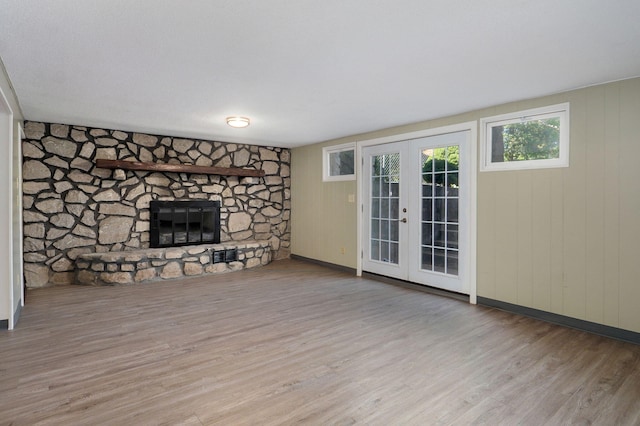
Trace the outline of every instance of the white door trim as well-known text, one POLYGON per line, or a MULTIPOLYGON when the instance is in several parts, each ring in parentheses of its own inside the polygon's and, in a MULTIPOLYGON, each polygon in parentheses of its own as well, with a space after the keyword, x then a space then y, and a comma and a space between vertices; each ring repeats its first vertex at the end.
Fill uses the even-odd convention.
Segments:
POLYGON ((469 190, 470 215, 469 220, 469 258, 468 263, 469 297, 470 303, 477 304, 477 273, 477 198, 478 128, 477 120, 462 123, 383 137, 366 140, 358 141, 356 145, 357 191, 357 203, 358 207, 357 216, 357 275, 362 276, 362 228, 364 220, 363 215, 363 160, 362 151, 364 147, 396 142, 449 133, 464 131, 470 131, 470 170, 471 184, 469 190))
MULTIPOLYGON (((0 302, 7 297, 1 310, 2 316, 7 315, 8 330, 14 329, 14 316, 15 312, 14 299, 14 271, 13 267, 14 257, 13 251, 14 247, 13 234, 15 224, 12 217, 13 209, 13 190, 15 186, 13 182, 13 147, 14 143, 13 126, 13 112, 10 105, 1 88, 0 89, 0 140, 2 157, 6 158, 6 168, 3 168, 2 175, 0 182, 5 189, 3 199, 0 201, 3 205, 0 222, 2 238, 0 253, 6 258, 1 260, 2 268, 2 275, 0 279, 0 302)), ((6 319, 0 317, 0 321, 6 319)))

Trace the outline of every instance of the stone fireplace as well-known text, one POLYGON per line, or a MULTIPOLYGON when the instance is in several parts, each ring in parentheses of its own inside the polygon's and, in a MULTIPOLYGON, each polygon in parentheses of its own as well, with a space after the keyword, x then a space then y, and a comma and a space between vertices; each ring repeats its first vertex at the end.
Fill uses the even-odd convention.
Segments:
POLYGON ((50 123, 26 122, 23 144, 23 190, 25 282, 28 287, 74 283, 77 259, 82 255, 148 251, 151 245, 150 222, 152 201, 212 201, 220 204, 220 244, 234 243, 267 242, 273 259, 288 257, 290 238, 290 153, 287 149, 181 138, 50 123), (235 167, 263 170, 265 177, 248 177, 96 168, 97 159, 149 162, 163 164, 191 164, 200 166, 235 167))

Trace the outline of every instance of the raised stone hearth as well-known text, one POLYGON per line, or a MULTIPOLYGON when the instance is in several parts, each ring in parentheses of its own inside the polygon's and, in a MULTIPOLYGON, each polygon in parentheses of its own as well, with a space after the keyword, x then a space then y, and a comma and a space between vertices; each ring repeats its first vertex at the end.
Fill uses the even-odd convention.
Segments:
POLYGON ((265 265, 271 261, 271 253, 269 241, 246 241, 241 243, 235 242, 190 246, 138 250, 119 252, 86 254, 78 256, 76 263, 76 283, 87 285, 104 285, 129 284, 221 273, 240 270, 265 265))

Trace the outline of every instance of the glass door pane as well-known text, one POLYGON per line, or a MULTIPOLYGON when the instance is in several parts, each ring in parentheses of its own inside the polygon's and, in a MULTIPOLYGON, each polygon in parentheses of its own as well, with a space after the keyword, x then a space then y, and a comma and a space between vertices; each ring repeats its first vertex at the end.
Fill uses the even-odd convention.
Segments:
POLYGON ((458 176, 459 146, 451 146, 423 149, 421 153, 422 172, 420 177, 421 185, 421 270, 436 272, 458 276, 458 229, 459 183, 458 176))
POLYGON ((391 153, 387 154, 375 155, 371 157, 370 186, 370 251, 370 260, 394 264, 399 264, 399 220, 400 210, 399 206, 400 186, 400 153, 391 153))

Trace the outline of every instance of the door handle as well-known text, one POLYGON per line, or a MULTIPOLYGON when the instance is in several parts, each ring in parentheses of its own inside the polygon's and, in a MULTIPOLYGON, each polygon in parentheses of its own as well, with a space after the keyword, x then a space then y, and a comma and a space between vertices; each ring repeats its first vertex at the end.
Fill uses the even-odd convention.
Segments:
POLYGON ((401 221, 403 223, 407 223, 407 218, 402 218, 401 221))

